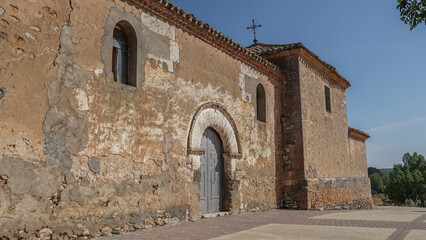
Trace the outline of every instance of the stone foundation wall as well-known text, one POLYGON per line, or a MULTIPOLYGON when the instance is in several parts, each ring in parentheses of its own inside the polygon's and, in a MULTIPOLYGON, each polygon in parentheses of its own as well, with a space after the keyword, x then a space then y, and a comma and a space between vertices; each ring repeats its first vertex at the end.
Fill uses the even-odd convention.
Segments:
POLYGON ((308 180, 309 202, 310 208, 315 209, 348 209, 369 208, 373 208, 373 202, 371 196, 370 181, 368 177, 351 177, 347 178, 328 178, 312 179, 308 180))

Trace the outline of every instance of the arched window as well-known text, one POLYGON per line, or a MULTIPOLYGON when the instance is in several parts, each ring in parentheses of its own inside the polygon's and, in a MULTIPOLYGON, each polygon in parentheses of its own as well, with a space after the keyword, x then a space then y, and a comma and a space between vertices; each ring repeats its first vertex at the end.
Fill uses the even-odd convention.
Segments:
POLYGON ((256 98, 257 116, 257 120, 264 122, 266 122, 266 97, 264 88, 260 82, 257 86, 256 91, 256 98))
POLYGON ((137 48, 136 35, 133 28, 129 23, 122 21, 117 24, 114 29, 113 36, 112 68, 113 75, 114 81, 128 85, 136 87, 136 74, 137 48))

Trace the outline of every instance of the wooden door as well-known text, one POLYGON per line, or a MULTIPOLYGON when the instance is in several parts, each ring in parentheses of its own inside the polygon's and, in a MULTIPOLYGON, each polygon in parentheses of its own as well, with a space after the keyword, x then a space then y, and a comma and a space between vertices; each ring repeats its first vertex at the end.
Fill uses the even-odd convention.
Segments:
POLYGON ((223 164, 223 159, 222 155, 223 151, 222 147, 222 143, 218 134, 212 129, 208 127, 203 134, 201 144, 201 148, 206 152, 201 157, 201 186, 200 191, 201 213, 210 213, 219 212, 222 210, 223 192, 223 177, 224 173, 223 164))

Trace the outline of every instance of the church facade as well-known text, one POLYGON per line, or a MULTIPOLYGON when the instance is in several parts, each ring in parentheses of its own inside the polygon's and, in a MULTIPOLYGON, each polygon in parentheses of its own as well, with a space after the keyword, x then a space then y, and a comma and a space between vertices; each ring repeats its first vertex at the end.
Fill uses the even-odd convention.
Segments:
POLYGON ((165 0, 120 0, 22 1, 3 0, 0 9, 0 238, 44 238, 62 239, 99 236, 200 218, 204 214, 220 212, 239 213, 277 208, 310 209, 343 209, 372 207, 370 184, 367 174, 365 142, 369 136, 364 132, 348 127, 345 91, 351 84, 333 68, 300 43, 276 45, 260 44, 244 47, 197 18, 165 0))

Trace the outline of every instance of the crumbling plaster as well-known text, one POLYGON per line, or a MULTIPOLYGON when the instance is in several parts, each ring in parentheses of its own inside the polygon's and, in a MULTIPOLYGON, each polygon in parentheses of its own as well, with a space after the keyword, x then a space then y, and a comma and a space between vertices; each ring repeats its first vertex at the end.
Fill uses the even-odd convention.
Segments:
POLYGON ((23 1, 12 1, 6 0, 1 2, 2 13, 0 18, 0 86, 4 91, 4 95, 0 100, 0 131, 5 134, 0 134, 0 151, 3 155, 24 157, 29 162, 40 162, 44 161, 43 147, 44 143, 44 134, 42 126, 48 105, 47 104, 46 90, 50 82, 56 78, 57 68, 54 63, 59 47, 60 26, 67 22, 67 13, 70 7, 68 2, 64 1, 57 2, 47 5, 42 2, 33 2, 28 4, 23 1), (35 73, 34 69, 39 69, 35 73), (23 104, 17 105, 18 102, 23 104))
POLYGON ((220 134, 225 150, 225 210, 237 213, 269 209, 283 206, 293 208, 354 208, 371 206, 368 177, 366 177, 365 143, 348 137, 345 94, 343 89, 330 81, 301 56, 289 54, 279 59, 270 59, 284 70, 285 79, 273 79, 215 47, 207 41, 157 18, 128 1, 98 0, 42 1, 18 2, 6 0, 0 4, 0 87, 3 91, 0 101, 0 224, 0 238, 51 238, 55 239, 88 238, 200 218, 200 198, 199 143, 204 129, 211 126, 220 134), (125 20, 135 30, 137 42, 137 61, 136 87, 113 82, 111 70, 112 33, 116 23, 125 20), (265 87, 267 108, 266 123, 256 120, 256 86, 260 83, 265 87), (330 86, 333 99, 331 115, 323 110, 323 84, 330 86))
MULTIPOLYGON (((35 18, 48 15, 53 35, 34 35, 36 40, 47 44, 44 54, 36 57, 41 67, 33 67, 34 58, 17 59, 14 66, 3 68, 0 72, 9 76, 3 85, 6 94, 1 100, 2 147, 19 143, 16 137, 21 136, 25 147, 3 152, 0 162, 1 192, 0 221, 8 223, 0 230, 0 236, 11 238, 43 237, 56 239, 85 238, 176 222, 200 217, 199 200, 199 186, 192 158, 187 152, 190 124, 198 108, 205 103, 216 103, 223 106, 236 124, 231 131, 227 122, 224 126, 230 137, 238 128, 240 145, 236 139, 230 141, 232 163, 233 175, 229 182, 229 208, 235 212, 241 212, 274 208, 276 204, 274 184, 275 179, 274 111, 269 111, 267 124, 256 122, 253 104, 242 101, 238 84, 242 63, 197 38, 156 19, 125 1, 91 1, 73 0, 62 5, 43 3, 50 7, 34 13, 35 18), (108 80, 110 59, 106 57, 107 35, 111 34, 112 18, 119 19, 124 16, 142 31, 140 73, 137 86, 133 88, 124 87, 108 80), (11 81, 18 73, 33 77, 34 91, 28 94, 39 107, 29 111, 28 115, 2 114, 11 112, 19 98, 25 97, 26 85, 23 80, 20 91, 14 89, 11 81), (31 190, 31 184, 19 189, 29 181, 38 185, 31 190), (54 15, 61 20, 56 23, 52 20, 54 15)), ((274 103, 274 84, 264 75, 259 73, 257 80, 265 85, 269 102, 274 103)), ((20 28, 38 29, 26 22, 20 28)), ((29 3, 35 10, 42 2, 29 3)), ((1 6, 5 11, 1 17, 10 13, 8 8, 1 6)))

